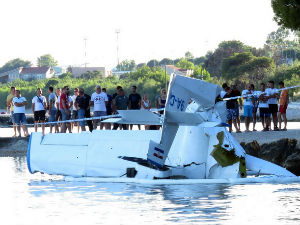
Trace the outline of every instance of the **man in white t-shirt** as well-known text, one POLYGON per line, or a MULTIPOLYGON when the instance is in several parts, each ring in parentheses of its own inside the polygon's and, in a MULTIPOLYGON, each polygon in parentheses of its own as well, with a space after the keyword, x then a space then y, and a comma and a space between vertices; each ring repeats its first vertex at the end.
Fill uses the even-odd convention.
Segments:
POLYGON ((22 128, 26 137, 30 136, 29 135, 26 127, 24 126, 27 122, 26 123, 25 109, 25 105, 27 105, 27 101, 24 96, 22 98, 20 90, 16 90, 15 92, 17 96, 12 99, 12 103, 14 107, 14 112, 13 117, 14 115, 14 120, 17 126, 17 130, 19 135, 19 137, 21 137, 20 126, 22 126, 22 128))
POLYGON ((270 127, 270 115, 268 101, 268 94, 264 92, 266 91, 265 87, 265 83, 261 83, 261 90, 259 91, 257 91, 258 100, 259 104, 258 103, 259 112, 261 120, 263 127, 263 131, 269 131, 270 127))
POLYGON ((272 115, 273 122, 274 126, 274 131, 279 131, 279 128, 277 127, 278 121, 277 114, 278 110, 278 106, 277 102, 279 98, 278 89, 274 88, 274 81, 269 81, 268 84, 269 88, 265 90, 268 95, 268 100, 269 110, 272 115))
MULTIPOLYGON (((39 122, 44 123, 45 121, 45 117, 47 106, 47 101, 45 97, 45 96, 42 95, 42 90, 41 88, 37 88, 37 95, 33 97, 32 102, 32 111, 34 114, 34 120, 35 126, 34 124, 35 132, 37 132, 38 125, 36 124, 39 122)), ((45 126, 43 123, 41 126, 42 127, 42 131, 43 137, 45 134, 45 126)))
MULTIPOLYGON (((101 89, 100 85, 97 85, 96 87, 96 91, 92 94, 91 99, 91 106, 94 106, 94 117, 106 116, 107 115, 106 110, 106 106, 108 103, 108 98, 106 93, 101 91, 101 89)), ((97 124, 98 120, 96 118, 94 121, 94 129, 97 129, 97 124)), ((100 129, 103 129, 103 123, 100 123, 100 129)))
MULTIPOLYGON (((254 101, 253 96, 249 96, 247 97, 243 97, 244 101, 243 106, 244 104, 244 114, 245 120, 246 132, 249 132, 250 121, 253 116, 253 103, 254 101)), ((247 95, 252 94, 251 89, 251 84, 250 86, 249 84, 247 89, 242 91, 242 95, 247 95)))

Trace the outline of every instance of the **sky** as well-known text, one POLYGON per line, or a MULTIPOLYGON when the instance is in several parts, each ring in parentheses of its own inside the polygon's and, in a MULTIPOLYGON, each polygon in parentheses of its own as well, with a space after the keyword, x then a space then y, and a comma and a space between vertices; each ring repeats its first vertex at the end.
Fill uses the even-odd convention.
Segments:
POLYGON ((84 66, 85 62, 89 66, 104 66, 110 71, 117 63, 117 44, 119 48, 119 60, 132 59, 137 63, 146 62, 152 59, 173 58, 183 57, 185 52, 189 51, 196 57, 204 56, 207 51, 216 49, 220 42, 226 40, 239 40, 248 45, 259 48, 263 46, 269 33, 276 30, 278 26, 273 20, 273 13, 270 0, 136 0, 8 0, 0 0, 1 11, 0 16, 1 33, 0 38, 0 67, 11 59, 18 58, 31 61, 35 66, 37 57, 46 54, 51 54, 58 62, 60 66, 84 66), (116 30, 120 31, 118 41, 116 30))

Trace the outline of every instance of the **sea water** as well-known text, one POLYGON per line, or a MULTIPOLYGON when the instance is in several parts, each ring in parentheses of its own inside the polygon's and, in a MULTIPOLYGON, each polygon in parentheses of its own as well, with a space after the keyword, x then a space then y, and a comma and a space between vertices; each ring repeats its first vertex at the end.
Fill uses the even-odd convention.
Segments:
POLYGON ((86 225, 93 224, 128 224, 132 225, 153 224, 254 224, 300 224, 300 183, 232 184, 184 184, 180 185, 123 183, 111 183, 93 182, 65 181, 64 177, 41 174, 30 174, 27 169, 26 156, 22 157, 0 157, 0 220, 2 225, 19 224, 55 225, 78 224, 86 225))

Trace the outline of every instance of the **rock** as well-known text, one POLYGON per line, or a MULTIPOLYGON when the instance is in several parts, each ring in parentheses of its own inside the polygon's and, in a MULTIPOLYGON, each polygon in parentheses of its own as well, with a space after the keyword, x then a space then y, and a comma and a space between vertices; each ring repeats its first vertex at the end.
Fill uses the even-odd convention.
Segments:
POLYGON ((300 176, 300 149, 297 150, 299 151, 292 153, 294 154, 289 155, 283 164, 284 167, 291 172, 298 176, 300 176))
POLYGON ((286 149, 286 148, 288 145, 288 139, 281 139, 281 140, 274 142, 266 144, 261 145, 261 149, 258 153, 258 157, 263 159, 274 163, 280 165, 284 162, 284 156, 286 149))
POLYGON ((15 156, 26 155, 27 150, 29 141, 29 138, 21 137, 23 138, 0 138, 0 156, 15 156))
POLYGON ((245 144, 244 144, 243 148, 245 149, 246 153, 253 156, 258 157, 258 153, 261 151, 261 147, 260 146, 256 140, 253 140, 255 141, 245 144))

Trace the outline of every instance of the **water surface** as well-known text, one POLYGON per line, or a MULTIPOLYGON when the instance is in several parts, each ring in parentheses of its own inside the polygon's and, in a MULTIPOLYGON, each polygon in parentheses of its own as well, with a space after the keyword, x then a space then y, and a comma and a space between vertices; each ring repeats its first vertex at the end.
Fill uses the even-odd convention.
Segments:
POLYGON ((30 225, 79 224, 85 225, 94 224, 128 224, 132 225, 153 224, 257 224, 300 224, 300 183, 278 184, 246 184, 242 185, 216 184, 170 185, 155 185, 116 183, 65 182, 61 176, 52 176, 44 174, 30 174, 27 170, 26 157, 0 157, 0 176, 1 180, 0 193, 0 201, 1 224, 26 224, 30 225))

